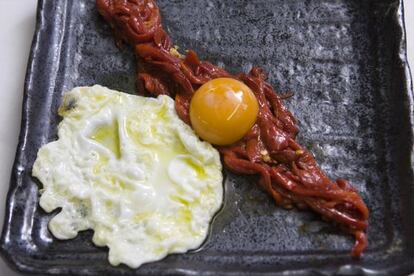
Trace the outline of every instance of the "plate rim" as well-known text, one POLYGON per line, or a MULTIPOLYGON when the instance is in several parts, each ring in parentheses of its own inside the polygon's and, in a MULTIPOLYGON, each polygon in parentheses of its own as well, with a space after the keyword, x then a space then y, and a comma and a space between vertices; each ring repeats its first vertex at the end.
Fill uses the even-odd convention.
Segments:
MULTIPOLYGON (((22 171, 21 167, 26 165, 24 158, 24 150, 25 138, 28 132, 27 124, 29 120, 29 96, 33 88, 33 76, 32 71, 35 66, 37 52, 41 46, 41 37, 45 35, 45 30, 42 28, 45 20, 46 8, 47 3, 53 6, 69 2, 69 0, 58 1, 38 0, 36 16, 36 25, 30 51, 24 84, 23 105, 21 126, 15 158, 9 183, 9 189, 7 195, 4 222, 0 240, 0 253, 2 257, 11 268, 16 271, 32 274, 54 274, 79 272, 79 268, 75 267, 71 268, 54 268, 44 269, 34 264, 42 264, 36 260, 30 263, 30 254, 25 252, 26 256, 16 253, 9 245, 8 236, 10 233, 10 223, 13 218, 13 212, 11 204, 12 199, 16 190, 22 182, 22 171)), ((384 270, 373 270, 360 265, 352 264, 351 258, 349 264, 338 267, 331 267, 327 266, 319 267, 310 267, 305 269, 291 270, 286 270, 282 273, 290 275, 305 275, 309 273, 317 273, 328 272, 335 274, 366 274, 403 273, 412 273, 414 270, 414 260, 396 264, 384 270)), ((404 0, 398 0, 397 22, 401 32, 401 37, 399 41, 399 55, 398 60, 404 68, 404 77, 406 89, 409 95, 410 106, 409 106, 411 126, 414 126, 414 87, 411 68, 409 64, 407 55, 406 26, 404 18, 404 0)), ((164 273, 171 274, 169 273, 191 274, 198 271, 184 270, 177 268, 172 268, 164 270, 164 273)), ((411 147, 411 169, 413 172, 414 164, 414 146, 411 147)), ((216 273, 214 269, 203 273, 216 273)), ((246 271, 233 271, 229 273, 235 273, 242 272, 246 273, 246 271)), ((132 270, 130 272, 139 273, 139 271, 132 270)), ((413 127, 410 134, 414 133, 413 127)))

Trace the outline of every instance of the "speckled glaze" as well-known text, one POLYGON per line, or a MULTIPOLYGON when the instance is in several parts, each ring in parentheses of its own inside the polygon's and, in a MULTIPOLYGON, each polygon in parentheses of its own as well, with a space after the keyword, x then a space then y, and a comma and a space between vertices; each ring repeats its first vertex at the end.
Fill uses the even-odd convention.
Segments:
POLYGON ((22 130, 8 196, 6 217, 1 242, 3 257, 15 268, 26 273, 47 274, 121 275, 136 274, 222 274, 281 273, 285 275, 332 274, 407 274, 414 271, 414 226, 413 127, 414 123, 412 85, 407 64, 401 2, 397 0, 300 0, 158 0, 166 29, 181 49, 193 48, 202 57, 222 66, 231 72, 247 71, 254 65, 263 66, 269 73, 270 82, 281 92, 294 91, 296 95, 286 102, 300 122, 300 142, 312 150, 317 159, 332 178, 343 177, 348 179, 361 193, 371 211, 369 234, 369 246, 361 260, 352 260, 349 255, 353 239, 312 213, 277 208, 269 197, 255 186, 255 179, 227 173, 225 184, 225 204, 212 224, 209 237, 200 249, 186 254, 172 255, 162 261, 144 265, 135 271, 124 266, 111 267, 107 261, 107 250, 93 246, 90 232, 86 231, 73 240, 58 241, 46 230, 51 215, 45 214, 38 205, 38 192, 40 185, 30 174, 39 146, 55 139, 59 119, 57 111, 63 92, 76 86, 98 84, 133 93, 135 80, 134 55, 128 47, 121 51, 115 47, 109 26, 97 15, 93 0, 39 0, 38 21, 26 78, 22 130))

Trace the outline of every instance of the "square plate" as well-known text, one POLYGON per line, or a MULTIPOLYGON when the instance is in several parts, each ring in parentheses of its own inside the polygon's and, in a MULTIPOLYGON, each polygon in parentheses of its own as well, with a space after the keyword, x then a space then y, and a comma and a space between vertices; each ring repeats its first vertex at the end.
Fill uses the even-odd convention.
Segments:
POLYGON ((38 9, 37 24, 26 78, 22 128, 7 201, 7 211, 1 241, 2 255, 18 270, 29 273, 129 274, 142 273, 167 274, 220 273, 282 273, 299 275, 314 272, 348 274, 406 274, 414 271, 414 223, 413 130, 413 96, 406 55, 402 2, 397 0, 204 0, 158 0, 164 25, 177 45, 184 49, 193 48, 201 57, 224 67, 231 72, 247 71, 254 65, 262 66, 269 74, 269 81, 280 91, 295 91, 295 96, 285 102, 300 121, 300 142, 312 150, 320 164, 332 178, 343 177, 349 179, 361 193, 371 211, 369 232, 369 246, 361 260, 354 260, 348 255, 354 240, 330 224, 324 223, 313 213, 277 208, 269 197, 254 184, 255 178, 239 176, 226 172, 224 205, 212 224, 209 237, 200 250, 169 256, 161 261, 144 265, 135 271, 125 266, 111 267, 107 260, 107 249, 93 246, 90 231, 83 232, 74 240, 58 241, 47 231, 47 223, 54 214, 45 214, 38 205, 39 184, 30 174, 39 147, 55 139, 59 120, 57 110, 63 93, 76 86, 98 84, 131 93, 135 90, 135 60, 133 52, 127 48, 121 51, 115 47, 110 28, 99 16, 92 0, 40 0, 38 9))

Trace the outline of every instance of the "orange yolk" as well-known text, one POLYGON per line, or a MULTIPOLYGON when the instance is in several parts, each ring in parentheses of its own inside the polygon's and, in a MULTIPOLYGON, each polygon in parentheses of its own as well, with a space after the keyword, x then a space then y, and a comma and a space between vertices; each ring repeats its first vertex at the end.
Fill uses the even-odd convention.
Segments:
POLYGON ((192 98, 190 105, 190 118, 192 126, 199 137, 206 141, 216 145, 228 145, 238 141, 249 131, 254 124, 256 120, 258 112, 258 103, 254 94, 248 86, 237 80, 229 78, 218 78, 210 81, 201 86, 195 93, 192 98))

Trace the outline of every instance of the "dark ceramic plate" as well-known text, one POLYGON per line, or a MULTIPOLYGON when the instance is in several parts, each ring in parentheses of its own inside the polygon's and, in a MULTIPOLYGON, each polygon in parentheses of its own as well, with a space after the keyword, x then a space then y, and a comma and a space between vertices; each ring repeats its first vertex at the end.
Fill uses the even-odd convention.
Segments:
POLYGON ((300 141, 313 151, 317 159, 332 178, 347 177, 361 193, 371 211, 369 234, 369 246, 361 260, 352 260, 349 255, 353 239, 310 212, 289 211, 276 207, 270 198, 256 187, 253 179, 228 173, 225 182, 225 204, 211 225, 211 234, 201 249, 187 254, 172 255, 161 261, 144 265, 136 271, 125 266, 111 267, 107 260, 107 249, 92 246, 90 232, 83 232, 74 240, 58 241, 47 231, 47 224, 52 215, 45 214, 38 206, 39 183, 31 177, 32 165, 40 146, 55 139, 58 121, 57 111, 63 92, 76 86, 98 84, 134 93, 134 56, 130 49, 119 50, 114 45, 110 29, 97 14, 92 0, 39 0, 37 27, 33 43, 25 85, 22 130, 7 201, 7 211, 1 241, 2 256, 15 268, 26 273, 51 274, 104 274, 165 273, 169 274, 218 273, 282 273, 298 275, 313 273, 332 274, 406 274, 414 271, 414 230, 413 125, 413 93, 407 65, 402 1, 394 0, 190 0, 158 0, 165 26, 181 49, 194 48, 202 57, 218 64, 233 72, 249 70, 253 64, 263 66, 269 73, 270 82, 280 91, 295 91, 295 96, 286 102, 300 121, 300 141))

